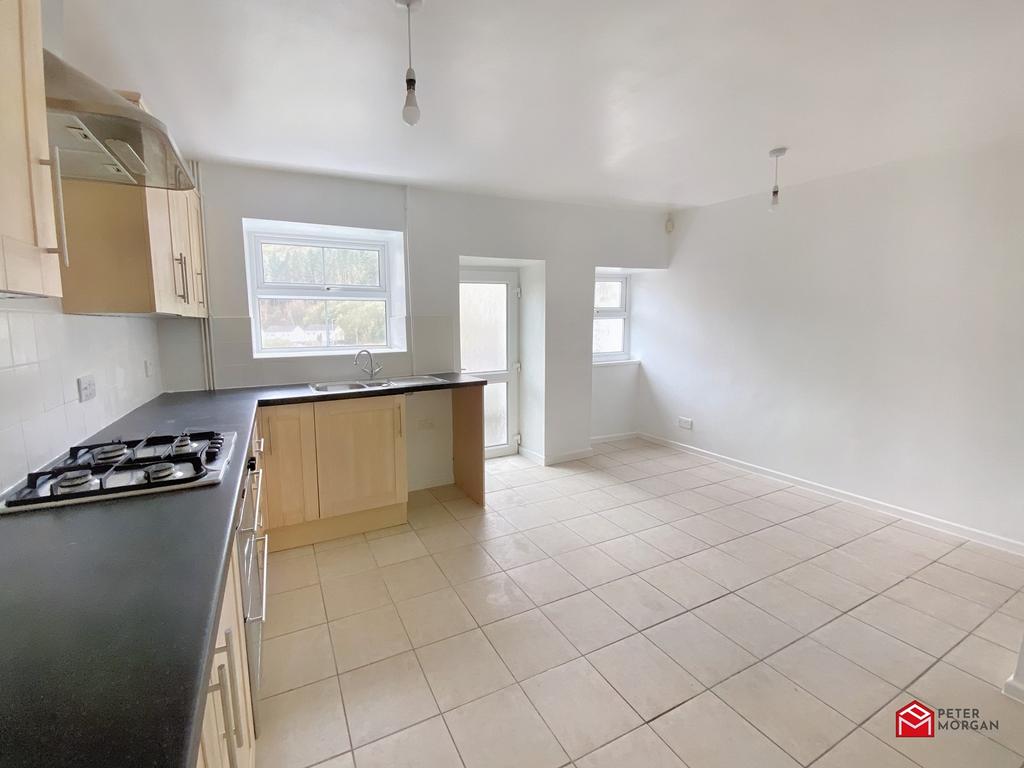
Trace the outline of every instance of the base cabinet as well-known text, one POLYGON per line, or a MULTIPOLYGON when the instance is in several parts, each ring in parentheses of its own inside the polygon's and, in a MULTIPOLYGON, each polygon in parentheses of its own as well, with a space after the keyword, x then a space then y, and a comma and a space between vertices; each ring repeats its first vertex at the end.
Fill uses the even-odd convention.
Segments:
POLYGON ((319 512, 314 405, 309 403, 261 408, 258 421, 260 434, 263 440, 262 462, 265 469, 263 488, 264 519, 266 528, 277 528, 319 519, 319 512))
POLYGON ((248 666, 240 574, 237 549, 232 541, 232 555, 226 582, 206 698, 200 745, 196 764, 198 768, 251 768, 255 762, 255 734, 248 666))
POLYGON ((401 395, 321 402, 315 403, 316 449, 321 517, 337 516, 396 504, 407 501, 406 443, 405 436, 405 397, 401 395))

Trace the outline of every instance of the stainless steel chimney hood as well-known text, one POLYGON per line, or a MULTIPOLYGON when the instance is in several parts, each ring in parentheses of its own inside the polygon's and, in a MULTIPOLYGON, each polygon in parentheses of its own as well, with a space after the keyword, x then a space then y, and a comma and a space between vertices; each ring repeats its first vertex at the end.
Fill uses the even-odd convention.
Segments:
POLYGON ((48 129, 50 144, 59 147, 61 175, 68 178, 96 180, 175 190, 193 190, 195 184, 177 148, 162 122, 111 90, 80 72, 49 51, 44 51, 44 63, 48 129))

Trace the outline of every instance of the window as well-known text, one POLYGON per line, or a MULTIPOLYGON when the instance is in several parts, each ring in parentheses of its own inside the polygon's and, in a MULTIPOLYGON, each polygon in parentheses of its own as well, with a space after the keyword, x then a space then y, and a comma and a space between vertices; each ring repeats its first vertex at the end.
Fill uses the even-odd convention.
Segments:
POLYGON ((404 247, 402 233, 257 220, 244 220, 254 357, 269 357, 309 354, 348 354, 362 348, 400 349, 404 347, 404 326, 396 328, 393 318, 404 315, 404 292, 395 292, 393 283, 404 285, 404 247))
POLYGON ((595 361, 623 360, 628 358, 628 278, 624 276, 599 275, 595 278, 593 337, 593 356, 595 361))

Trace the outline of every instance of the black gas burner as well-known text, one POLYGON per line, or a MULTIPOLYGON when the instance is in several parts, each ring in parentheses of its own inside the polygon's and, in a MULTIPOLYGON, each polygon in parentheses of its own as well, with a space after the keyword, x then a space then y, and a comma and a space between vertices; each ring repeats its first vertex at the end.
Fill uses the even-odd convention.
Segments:
POLYGON ((102 443, 73 446, 65 457, 43 470, 29 473, 24 484, 9 493, 0 508, 0 512, 29 507, 62 505, 124 495, 135 495, 219 482, 221 473, 227 465, 236 434, 211 431, 190 431, 175 435, 153 435, 140 439, 123 439, 102 443))

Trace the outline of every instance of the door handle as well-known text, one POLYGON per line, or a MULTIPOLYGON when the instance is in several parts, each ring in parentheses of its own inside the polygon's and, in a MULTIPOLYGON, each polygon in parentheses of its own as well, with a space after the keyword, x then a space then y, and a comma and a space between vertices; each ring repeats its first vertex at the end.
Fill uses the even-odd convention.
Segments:
POLYGON ((208 688, 208 692, 218 692, 220 698, 226 726, 224 736, 227 743, 229 768, 238 768, 235 740, 231 736, 233 725, 228 721, 232 719, 232 712, 229 700, 227 672, 223 663, 217 666, 217 682, 208 688))
POLYGON ((269 534, 253 538, 254 543, 262 540, 264 544, 264 550, 262 562, 261 608, 261 613, 257 616, 250 617, 247 621, 262 622, 266 619, 266 612, 268 588, 268 570, 269 538, 269 534))
POLYGON ((66 221, 61 172, 60 148, 55 145, 51 147, 51 160, 40 160, 41 164, 49 167, 54 204, 57 241, 57 248, 46 248, 47 253, 56 253, 62 258, 66 269, 70 267, 67 243, 66 221))

